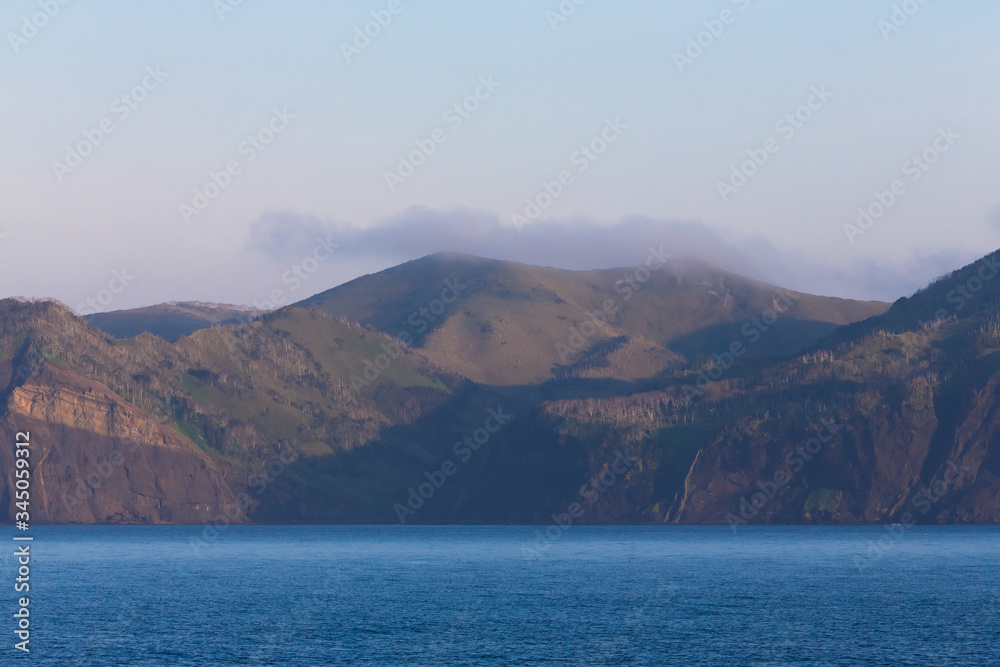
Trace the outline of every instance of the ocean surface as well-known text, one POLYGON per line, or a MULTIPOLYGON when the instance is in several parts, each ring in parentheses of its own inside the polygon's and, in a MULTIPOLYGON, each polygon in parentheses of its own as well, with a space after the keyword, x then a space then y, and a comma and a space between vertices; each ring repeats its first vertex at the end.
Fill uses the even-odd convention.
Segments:
POLYGON ((13 528, 1 531, 9 546, 0 552, 0 588, 5 592, 0 665, 764 665, 999 665, 1000 656, 1000 529, 989 527, 788 527, 732 529, 725 527, 345 527, 227 527, 215 533, 196 526, 110 527, 37 527, 31 530, 30 657, 14 649, 16 597, 13 528))

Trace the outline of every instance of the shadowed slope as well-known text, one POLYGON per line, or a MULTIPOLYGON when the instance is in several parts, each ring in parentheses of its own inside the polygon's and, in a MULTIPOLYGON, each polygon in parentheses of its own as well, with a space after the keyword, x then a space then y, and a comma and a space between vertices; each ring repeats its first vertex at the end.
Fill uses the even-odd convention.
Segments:
POLYGON ((606 376, 627 380, 649 376, 682 360, 726 350, 735 339, 755 343, 748 346, 749 356, 790 354, 813 344, 837 327, 883 312, 889 304, 805 295, 741 277, 697 261, 664 259, 654 250, 632 268, 578 271, 540 267, 450 253, 434 254, 348 283, 305 300, 300 305, 368 324, 413 346, 422 347, 434 362, 476 381, 493 384, 540 383, 590 355, 592 348, 621 338, 617 362, 604 365, 606 376), (777 333, 768 337, 749 333, 752 329, 762 333, 775 326, 777 333), (753 318, 778 319, 766 324, 753 318))

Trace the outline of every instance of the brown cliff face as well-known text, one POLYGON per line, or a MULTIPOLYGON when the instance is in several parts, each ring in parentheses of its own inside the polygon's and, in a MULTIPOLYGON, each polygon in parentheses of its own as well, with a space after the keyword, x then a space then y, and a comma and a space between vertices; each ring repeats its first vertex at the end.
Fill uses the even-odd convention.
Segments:
POLYGON ((585 520, 600 523, 772 524, 1000 523, 1000 314, 986 310, 961 321, 938 325, 921 337, 876 330, 853 341, 733 375, 709 385, 688 404, 684 400, 685 387, 674 385, 618 398, 552 401, 546 408, 562 430, 590 454, 587 479, 602 474, 602 463, 616 447, 637 459, 636 465, 601 497, 585 520))
MULTIPOLYGON (((460 453, 454 447, 481 427, 487 407, 518 413, 424 503, 409 523, 547 523, 577 503, 584 523, 905 523, 907 512, 920 523, 1000 522, 1000 280, 963 306, 952 308, 951 291, 969 284, 979 265, 969 265, 880 316, 850 327, 793 357, 767 358, 766 340, 778 344, 787 331, 698 325, 698 346, 676 348, 674 335, 654 323, 681 313, 703 313, 700 301, 687 299, 676 309, 647 291, 610 345, 595 341, 584 364, 572 363, 543 384, 487 386, 469 381, 459 366, 434 366, 420 350, 404 350, 379 332, 294 306, 244 325, 204 330, 171 344, 151 336, 111 341, 58 304, 0 300, 0 435, 11 444, 0 450, 0 464, 12 471, 14 434, 30 429, 33 443, 32 519, 54 522, 199 522, 247 517, 232 500, 240 490, 252 493, 252 519, 270 522, 396 522, 396 508, 460 453), (755 358, 723 351, 753 344, 761 339, 755 358), (647 341, 655 341, 657 364, 644 364, 647 341), (836 431, 817 441, 823 421, 836 423, 836 431), (626 382, 614 369, 631 368, 626 382)), ((459 277, 471 287, 455 317, 508 352, 495 324, 525 303, 550 303, 536 318, 563 335, 573 318, 561 311, 570 300, 539 290, 535 297, 491 300, 491 325, 473 309, 475 276, 459 277)), ((360 294, 387 325, 426 303, 424 294, 385 301, 400 286, 390 280, 368 285, 360 294)), ((746 302, 750 311, 779 310, 767 291, 746 302)), ((0 501, 15 518, 9 476, 0 485, 0 501)), ((583 284, 577 302, 587 304, 595 285, 583 284)), ((554 370, 546 363, 533 372, 546 377, 554 370)), ((447 326, 428 332, 428 346, 447 326)))
POLYGON ((685 523, 719 523, 731 519, 753 523, 875 523, 897 519, 910 494, 921 487, 921 473, 932 454, 932 439, 938 425, 932 405, 915 406, 906 402, 898 406, 880 405, 863 414, 859 411, 835 422, 832 415, 803 424, 801 420, 773 420, 752 433, 734 432, 716 445, 703 449, 687 476, 679 509, 673 513, 673 520, 685 523))
MULTIPOLYGON (((33 523, 203 523, 223 514, 242 522, 246 520, 217 465, 187 439, 131 406, 104 385, 71 371, 48 365, 43 371, 9 393, 6 416, 0 423, 0 437, 13 444, 17 432, 30 432, 31 487, 30 512, 33 523)), ((0 499, 12 518, 16 510, 11 476, 5 475, 0 483, 0 499)), ((5 470, 14 470, 13 445, 0 448, 0 465, 5 470)))

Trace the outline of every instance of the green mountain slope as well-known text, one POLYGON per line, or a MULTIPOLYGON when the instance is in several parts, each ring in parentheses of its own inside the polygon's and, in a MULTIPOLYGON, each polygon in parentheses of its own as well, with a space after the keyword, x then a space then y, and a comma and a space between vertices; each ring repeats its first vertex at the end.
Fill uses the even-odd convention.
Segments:
MULTIPOLYGON (((144 447, 162 440, 161 429, 225 475, 234 495, 247 490, 248 480, 279 458, 290 461, 348 450, 371 441, 388 425, 410 421, 425 409, 446 398, 451 391, 442 372, 432 369, 426 360, 401 349, 386 369, 354 391, 350 388, 352 375, 364 378, 366 358, 379 362, 385 348, 395 349, 386 336, 306 310, 292 307, 243 325, 205 329, 172 345, 149 334, 126 340, 114 340, 73 315, 66 307, 54 302, 29 303, 0 300, 0 350, 4 360, 2 382, 6 422, 12 430, 37 417, 27 396, 50 396, 45 413, 56 422, 82 429, 81 439, 94 442, 122 436, 115 430, 118 411, 125 407, 147 426, 131 436, 144 447), (62 391, 57 380, 68 375, 100 382, 102 399, 94 405, 89 391, 78 387, 62 391)), ((93 502, 116 504, 111 484, 94 489, 93 502)), ((57 452, 70 444, 48 442, 57 452)), ((64 517, 54 513, 48 518, 61 521, 64 517)), ((50 491, 58 497, 61 489, 54 487, 50 491)))
POLYGON ((176 302, 134 309, 97 313, 86 317, 87 321, 96 327, 116 338, 131 338, 147 332, 171 342, 182 336, 187 335, 204 328, 222 324, 234 324, 250 320, 262 314, 258 309, 236 306, 190 302, 176 302))
POLYGON ((422 349, 437 363, 477 382, 499 385, 531 384, 570 374, 630 380, 653 375, 678 363, 728 348, 733 341, 747 342, 747 357, 790 354, 813 344, 836 328, 883 312, 888 304, 805 295, 743 278, 699 262, 673 260, 652 249, 635 268, 586 271, 568 271, 447 253, 429 256, 356 280, 303 301, 300 305, 364 323, 422 349))
MULTIPOLYGON (((71 522, 231 522, 730 523, 996 522, 1000 513, 1000 282, 986 277, 998 252, 891 306, 793 294, 695 263, 671 262, 645 275, 622 271, 571 272, 451 255, 436 255, 367 277, 252 321, 201 329, 172 343, 148 334, 116 341, 55 302, 0 301, 0 428, 8 438, 29 429, 37 440, 38 521, 71 522)), ((5 507, 14 511, 8 479, 0 488, 5 507)))

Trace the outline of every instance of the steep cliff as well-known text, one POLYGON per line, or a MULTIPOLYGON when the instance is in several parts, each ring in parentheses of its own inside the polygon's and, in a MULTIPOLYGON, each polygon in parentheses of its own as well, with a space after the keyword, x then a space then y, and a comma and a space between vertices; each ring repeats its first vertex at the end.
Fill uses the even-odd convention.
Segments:
MULTIPOLYGON (((130 405, 104 385, 72 371, 50 364, 8 394, 5 417, 0 422, 0 437, 13 444, 16 432, 30 432, 31 488, 31 513, 34 523, 199 523, 212 520, 225 508, 237 521, 247 519, 217 464, 185 438, 130 405)), ((0 448, 0 467, 13 471, 13 448, 0 448)), ((13 517, 13 501, 10 490, 4 490, 3 503, 13 517)))
MULTIPOLYGON (((441 255, 360 281, 307 307, 289 307, 248 322, 205 329, 171 343, 147 334, 124 340, 111 339, 56 302, 0 301, 0 434, 11 442, 19 430, 33 434, 34 519, 57 522, 206 522, 215 520, 276 522, 537 523, 729 523, 1000 522, 1000 280, 1000 253, 995 253, 894 304, 886 313, 844 326, 806 350, 801 348, 835 323, 881 311, 882 305, 806 298, 706 270, 664 271, 646 281, 627 304, 614 272, 556 272, 441 255), (621 296, 614 319, 567 336, 584 311, 621 296), (535 337, 536 362, 515 370, 511 360, 529 361, 507 329, 535 337), (445 309, 439 284, 455 274, 462 287, 462 305, 445 309), (463 371, 478 363, 493 369, 497 383, 475 382, 463 371), (392 338, 418 313, 408 346, 392 338), (371 323, 359 325, 336 315, 340 307, 371 323), (581 351, 560 363, 559 344, 581 351), (466 336, 443 341, 454 325, 466 336)), ((13 509, 9 475, 0 480, 0 502, 8 513, 13 509)), ((13 469, 9 447, 0 465, 13 469)))

